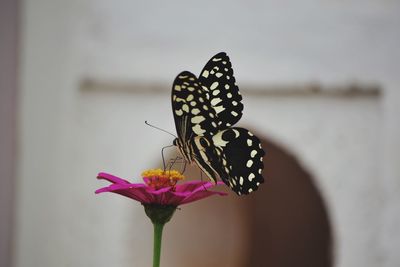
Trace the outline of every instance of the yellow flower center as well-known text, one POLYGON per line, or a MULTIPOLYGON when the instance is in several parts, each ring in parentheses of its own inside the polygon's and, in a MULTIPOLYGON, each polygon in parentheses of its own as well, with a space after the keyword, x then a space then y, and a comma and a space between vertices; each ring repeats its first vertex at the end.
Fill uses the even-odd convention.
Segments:
POLYGON ((179 171, 173 170, 168 170, 164 171, 160 169, 150 169, 142 172, 142 176, 147 185, 156 189, 159 189, 164 187, 175 186, 178 181, 184 179, 184 177, 179 171))

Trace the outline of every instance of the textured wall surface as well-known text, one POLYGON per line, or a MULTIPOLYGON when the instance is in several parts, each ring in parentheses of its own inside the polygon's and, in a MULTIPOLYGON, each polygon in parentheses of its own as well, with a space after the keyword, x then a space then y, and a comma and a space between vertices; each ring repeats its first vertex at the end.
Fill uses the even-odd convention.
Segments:
MULTIPOLYGON (((400 142, 399 106, 399 48, 400 5, 395 1, 288 1, 280 3, 265 1, 204 1, 192 4, 185 2, 144 3, 136 1, 26 1, 23 5, 23 19, 21 69, 20 150, 21 160, 18 167, 18 199, 15 262, 17 267, 37 266, 132 266, 133 261, 139 266, 149 265, 151 240, 145 238, 152 232, 141 208, 122 198, 107 196, 93 197, 92 192, 101 184, 93 179, 97 171, 108 171, 127 178, 134 177, 142 170, 158 160, 159 148, 171 141, 168 137, 143 126, 143 120, 147 119, 166 129, 173 129, 168 92, 175 74, 187 68, 198 74, 208 57, 217 52, 226 51, 231 57, 239 86, 255 85, 260 88, 276 84, 292 85, 314 82, 333 88, 355 82, 380 84, 382 96, 339 97, 323 95, 296 95, 280 97, 267 94, 260 96, 249 94, 245 98, 245 112, 242 124, 255 129, 293 153, 314 178, 327 207, 333 231, 335 267, 366 266, 397 266, 400 262, 398 250, 400 240, 398 207, 400 142), (131 83, 157 82, 165 87, 165 93, 158 94, 127 92, 113 92, 112 88, 101 91, 80 90, 81 81, 87 79, 131 83)), ((240 266, 242 260, 239 255, 233 259, 221 258, 220 266, 240 266)), ((238 217, 238 210, 221 219, 228 221, 238 217)), ((166 258, 166 266, 177 266, 176 259, 166 258)), ((244 249, 239 242, 230 246, 235 252, 244 249)), ((237 239, 247 243, 245 235, 239 235, 237 239)), ((238 232, 233 226, 229 231, 238 232)))

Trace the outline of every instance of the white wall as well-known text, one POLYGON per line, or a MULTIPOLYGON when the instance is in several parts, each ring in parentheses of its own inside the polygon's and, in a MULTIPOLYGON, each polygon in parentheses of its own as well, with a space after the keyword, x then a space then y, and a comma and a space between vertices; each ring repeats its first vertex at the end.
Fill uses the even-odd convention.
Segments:
POLYGON ((258 127, 293 151, 316 178, 330 213, 334 231, 336 266, 397 266, 400 262, 397 250, 400 241, 398 205, 400 142, 397 137, 400 133, 398 79, 400 38, 398 30, 400 25, 399 4, 395 1, 288 1, 279 3, 266 1, 173 2, 147 3, 127 1, 27 1, 23 4, 22 25, 20 147, 16 249, 16 266, 132 266, 132 253, 137 253, 137 266, 148 264, 147 239, 140 246, 133 241, 148 229, 140 207, 135 207, 120 198, 99 198, 90 194, 100 185, 94 178, 96 171, 105 170, 127 177, 133 177, 141 171, 168 140, 153 134, 140 123, 145 119, 156 122, 162 127, 170 130, 173 126, 169 110, 169 100, 163 101, 161 96, 143 98, 131 95, 121 97, 107 91, 109 98, 99 97, 96 92, 83 92, 78 88, 82 79, 134 83, 158 82, 168 90, 173 79, 179 71, 186 69, 198 72, 213 53, 226 50, 231 56, 239 85, 303 84, 316 81, 331 88, 356 81, 380 84, 384 97, 336 98, 295 96, 284 98, 245 98, 247 105, 243 122, 258 127), (155 140, 144 146, 142 139, 155 140))

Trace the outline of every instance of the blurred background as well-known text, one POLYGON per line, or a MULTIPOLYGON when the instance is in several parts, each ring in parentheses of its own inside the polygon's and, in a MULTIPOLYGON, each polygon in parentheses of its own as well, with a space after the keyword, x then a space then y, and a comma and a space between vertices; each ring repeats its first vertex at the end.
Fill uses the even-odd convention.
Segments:
MULTIPOLYGON (((266 151, 264 176, 267 180, 255 194, 240 198, 232 194, 225 198, 215 197, 180 208, 165 229, 162 266, 341 267, 400 266, 400 212, 400 90, 400 2, 387 0, 341 1, 326 0, 286 1, 189 1, 24 0, 2 0, 0 4, 0 214, 0 266, 22 267, 35 266, 151 266, 152 226, 139 204, 113 194, 94 195, 94 190, 108 184, 94 179, 101 170, 134 181, 140 181, 141 170, 160 166, 160 148, 173 142, 171 137, 144 125, 145 119, 166 130, 175 132, 170 103, 170 92, 173 80, 180 71, 189 70, 197 74, 214 54, 224 50, 230 56, 237 82, 244 98, 244 116, 238 124, 255 132, 262 141, 266 151)), ((198 171, 192 168, 187 175, 198 180, 198 171)))

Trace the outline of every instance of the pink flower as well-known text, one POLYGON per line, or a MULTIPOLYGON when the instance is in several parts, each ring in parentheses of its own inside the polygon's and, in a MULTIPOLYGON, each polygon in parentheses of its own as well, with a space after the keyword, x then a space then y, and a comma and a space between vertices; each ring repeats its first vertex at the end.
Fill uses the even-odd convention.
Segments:
MULTIPOLYGON (((215 185, 214 183, 202 181, 191 181, 179 184, 177 184, 178 181, 183 179, 183 175, 176 171, 163 171, 158 169, 156 170, 150 170, 143 172, 142 176, 145 183, 131 183, 125 180, 110 174, 102 172, 98 174, 97 178, 106 180, 112 183, 111 185, 102 188, 95 191, 96 194, 106 192, 116 193, 133 199, 145 205, 152 204, 166 206, 178 206, 202 199, 214 195, 228 195, 224 192, 214 191, 207 190, 215 185)), ((217 183, 222 185, 222 182, 217 183)))

